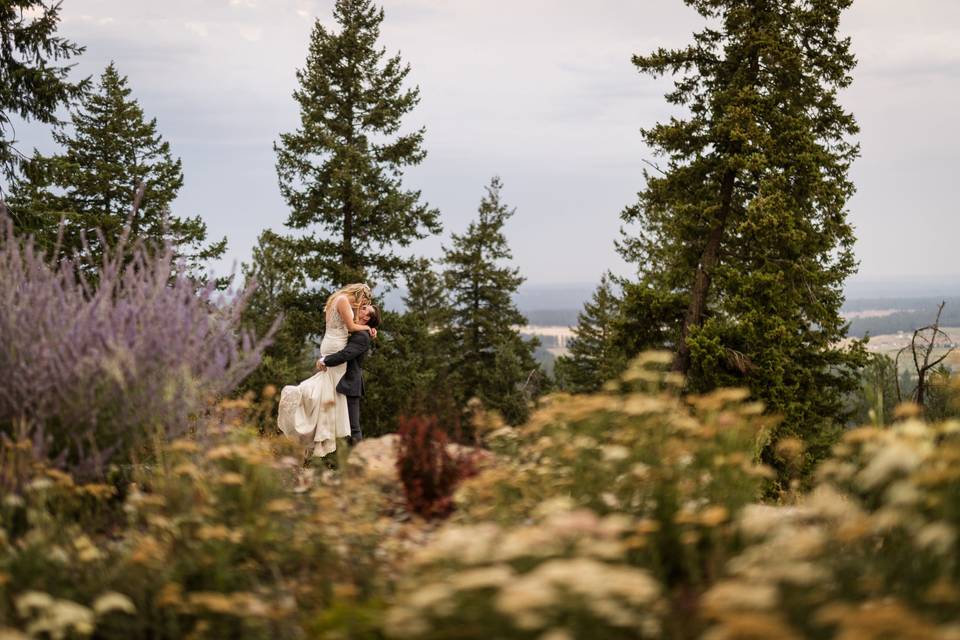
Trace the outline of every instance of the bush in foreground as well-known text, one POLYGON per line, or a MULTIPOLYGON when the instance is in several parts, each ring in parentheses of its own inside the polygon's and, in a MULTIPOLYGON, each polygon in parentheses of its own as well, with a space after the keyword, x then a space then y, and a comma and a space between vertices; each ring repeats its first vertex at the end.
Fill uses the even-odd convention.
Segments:
POLYGON ((135 247, 132 259, 126 258, 123 243, 99 268, 96 286, 86 281, 73 261, 56 263, 37 250, 32 241, 15 237, 9 219, 0 219, 0 431, 4 442, 30 440, 35 457, 49 459, 83 477, 99 474, 110 460, 127 461, 156 430, 173 439, 187 430, 207 407, 208 398, 231 391, 257 364, 265 342, 256 343, 238 327, 246 295, 217 296, 213 284, 197 291, 196 282, 177 270, 171 249, 154 255, 135 247))
POLYGON ((367 637, 378 606, 374 596, 383 592, 374 555, 384 531, 376 517, 382 496, 359 483, 346 490, 335 475, 322 479, 310 470, 299 470, 299 457, 289 455, 285 442, 261 438, 251 426, 231 426, 228 415, 237 402, 228 402, 205 439, 183 438, 157 448, 152 465, 139 467, 122 501, 110 485, 77 483, 71 476, 37 463, 22 496, 8 496, 0 505, 0 637, 7 627, 22 630, 31 638, 176 639, 182 638, 265 639, 314 637, 329 632, 348 637, 367 637))

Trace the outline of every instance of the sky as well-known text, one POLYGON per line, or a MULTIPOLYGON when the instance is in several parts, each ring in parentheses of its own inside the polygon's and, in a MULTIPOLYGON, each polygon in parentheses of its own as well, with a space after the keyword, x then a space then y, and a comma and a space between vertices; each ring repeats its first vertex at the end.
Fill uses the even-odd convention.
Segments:
MULTIPOLYGON (((634 270, 615 253, 621 211, 643 189, 643 164, 655 158, 638 131, 676 113, 662 98, 670 82, 639 75, 629 60, 632 54, 685 44, 703 23, 679 0, 386 0, 381 44, 412 65, 409 82, 420 87, 421 103, 406 119, 406 130, 426 126, 426 161, 408 171, 404 183, 441 211, 444 234, 415 244, 415 253, 438 258, 450 234, 464 232, 492 175, 502 176, 504 200, 517 209, 505 228, 517 265, 530 284, 595 283, 606 269, 626 276, 634 270)), ((212 238, 228 236, 228 255, 212 267, 223 274, 248 257, 259 233, 266 228, 282 230, 288 211, 277 186, 273 142, 298 126, 295 71, 304 65, 310 31, 316 19, 331 27, 333 0, 64 0, 60 33, 87 47, 76 68, 77 75, 98 75, 112 59, 128 79, 135 97, 183 162, 185 184, 173 208, 176 215, 202 215, 212 238)), ((859 64, 842 101, 860 122, 862 154, 851 173, 858 190, 848 207, 858 236, 859 282, 923 279, 953 282, 960 269, 954 257, 960 233, 956 178, 960 138, 960 3, 955 0, 858 0, 842 20, 841 31, 851 37, 859 64)), ((19 128, 20 150, 52 151, 48 129, 34 125, 19 128)))

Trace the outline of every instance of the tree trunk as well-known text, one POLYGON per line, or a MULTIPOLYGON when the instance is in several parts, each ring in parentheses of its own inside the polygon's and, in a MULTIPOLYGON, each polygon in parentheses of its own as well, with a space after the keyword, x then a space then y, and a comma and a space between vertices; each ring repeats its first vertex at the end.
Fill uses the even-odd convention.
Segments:
POLYGON ((690 348, 687 342, 692 328, 702 324, 713 270, 719 262, 721 243, 732 206, 733 195, 735 183, 735 173, 733 169, 727 169, 723 176, 721 187, 721 206, 698 264, 691 289, 689 305, 682 324, 676 354, 672 369, 685 375, 689 372, 691 364, 690 348))

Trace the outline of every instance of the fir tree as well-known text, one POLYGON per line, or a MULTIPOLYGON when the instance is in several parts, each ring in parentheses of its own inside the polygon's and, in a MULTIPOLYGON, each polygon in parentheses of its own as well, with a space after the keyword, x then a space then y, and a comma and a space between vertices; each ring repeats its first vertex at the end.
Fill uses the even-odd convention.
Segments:
POLYGON ((442 275, 435 271, 430 261, 420 258, 407 275, 404 313, 384 311, 375 348, 376 355, 365 363, 366 378, 369 382, 364 421, 373 435, 396 431, 399 417, 417 415, 438 416, 444 424, 454 424, 459 417, 455 399, 449 387, 451 353, 450 310, 442 275))
MULTIPOLYGON (((0 177, 13 178, 23 158, 14 146, 12 117, 16 116, 24 120, 34 120, 47 124, 58 124, 57 109, 80 97, 86 89, 88 80, 72 83, 66 80, 73 65, 60 64, 84 52, 84 48, 55 34, 59 24, 60 2, 53 3, 42 0, 3 0, 0 4, 0 177)), ((0 189, 0 204, 4 194, 0 189)))
POLYGON ((156 119, 147 121, 139 104, 133 99, 126 80, 111 62, 101 76, 97 90, 84 97, 79 108, 72 115, 72 132, 56 131, 53 139, 63 147, 63 152, 48 159, 34 158, 33 171, 14 185, 13 211, 51 222, 56 211, 66 213, 63 250, 68 253, 80 250, 84 236, 95 261, 103 252, 99 231, 108 247, 113 247, 129 219, 132 238, 153 247, 170 241, 181 257, 197 262, 221 255, 225 249, 226 239, 205 247, 206 227, 200 217, 182 218, 169 215, 170 207, 183 183, 181 161, 172 157, 169 144, 158 134, 156 119), (146 187, 136 214, 131 218, 132 207, 138 187, 142 182, 146 187), (44 185, 57 188, 41 195, 44 185))
POLYGON ((514 212, 501 202, 501 180, 495 176, 488 187, 479 207, 478 216, 463 235, 452 234, 452 247, 445 249, 446 284, 451 300, 451 342, 452 346, 451 383, 461 407, 472 398, 478 398, 485 406, 499 411, 510 424, 518 424, 528 416, 532 385, 542 373, 533 356, 537 341, 523 341, 515 327, 526 324, 526 319, 516 308, 512 299, 523 280, 517 269, 504 265, 512 256, 503 232, 504 223, 514 212))
POLYGON ((686 114, 643 131, 646 142, 665 160, 660 174, 650 174, 637 204, 624 210, 623 220, 639 224, 640 234, 620 241, 623 257, 638 264, 640 297, 659 291, 664 316, 648 320, 653 327, 673 326, 670 343, 676 350, 675 369, 687 375, 691 390, 746 384, 773 411, 785 416, 780 430, 805 438, 812 459, 824 454, 834 427, 845 420, 844 396, 856 388, 864 352, 857 346, 850 350, 839 347, 847 328, 840 314, 843 281, 855 271, 854 236, 844 208, 854 189, 846 174, 859 149, 850 139, 858 130, 854 119, 838 102, 837 93, 849 85, 855 61, 848 40, 837 35, 839 19, 851 0, 813 3, 799 0, 684 0, 711 23, 686 48, 633 57, 643 74, 679 76, 667 102, 683 107, 686 114))
POLYGON ((300 85, 293 95, 300 108, 301 125, 295 132, 282 135, 275 147, 280 190, 291 209, 287 226, 308 232, 296 243, 309 279, 334 288, 350 282, 386 280, 392 282, 413 263, 398 254, 394 249, 441 230, 438 212, 420 201, 420 192, 402 187, 402 168, 420 163, 426 155, 422 148, 424 129, 400 135, 401 120, 419 102, 419 90, 403 88, 410 69, 398 55, 388 58, 378 44, 384 13, 369 0, 337 0, 333 13, 340 30, 332 33, 318 20, 313 29, 305 68, 296 73, 300 85))
POLYGON ((616 331, 620 304, 611 275, 605 274, 596 290, 579 315, 574 337, 568 345, 569 355, 558 358, 555 365, 555 375, 558 386, 567 391, 577 393, 597 391, 603 383, 619 375, 625 366, 624 351, 616 331))

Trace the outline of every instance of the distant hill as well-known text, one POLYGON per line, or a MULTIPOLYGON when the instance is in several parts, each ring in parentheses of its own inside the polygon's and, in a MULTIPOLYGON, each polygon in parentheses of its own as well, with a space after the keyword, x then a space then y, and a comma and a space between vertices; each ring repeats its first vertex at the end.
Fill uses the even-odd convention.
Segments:
MULTIPOLYGON (((935 277, 910 277, 852 280, 846 288, 847 299, 842 311, 850 320, 850 335, 856 337, 911 331, 933 321, 938 302, 947 301, 941 323, 947 326, 960 326, 960 276, 939 276, 935 277)), ((527 317, 529 325, 550 326, 575 326, 578 315, 596 287, 596 283, 570 283, 566 284, 524 284, 514 299, 518 308, 527 317)), ((386 308, 402 310, 403 290, 394 290, 383 296, 386 308)))

